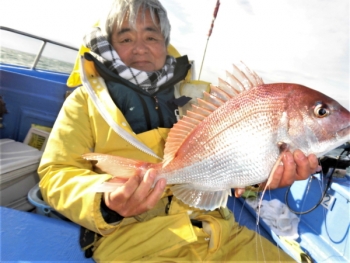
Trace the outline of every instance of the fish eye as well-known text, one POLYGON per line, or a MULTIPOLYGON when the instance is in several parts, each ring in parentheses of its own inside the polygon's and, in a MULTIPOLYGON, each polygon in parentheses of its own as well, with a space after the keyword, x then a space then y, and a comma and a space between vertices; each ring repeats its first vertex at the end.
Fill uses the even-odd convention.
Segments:
POLYGON ((317 105, 316 105, 314 109, 314 115, 315 113, 316 117, 321 118, 327 117, 329 114, 330 113, 328 108, 324 105, 323 104, 319 104, 317 105))

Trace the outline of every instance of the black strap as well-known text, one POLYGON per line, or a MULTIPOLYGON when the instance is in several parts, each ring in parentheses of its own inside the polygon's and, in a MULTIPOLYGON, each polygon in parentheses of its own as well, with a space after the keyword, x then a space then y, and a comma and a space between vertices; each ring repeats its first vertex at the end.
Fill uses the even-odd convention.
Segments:
POLYGON ((102 236, 84 227, 81 227, 80 230, 80 235, 79 242, 82 249, 83 250, 85 251, 85 257, 87 258, 91 258, 93 254, 93 250, 95 242, 102 236))
MULTIPOLYGON (((84 227, 80 227, 80 236, 79 240, 80 246, 85 252, 85 257, 90 259, 93 255, 93 250, 95 242, 102 236, 84 227)), ((122 220, 124 217, 120 215, 116 212, 112 210, 107 207, 104 201, 104 198, 101 198, 101 204, 100 209, 103 217, 106 223, 114 223, 122 220)))
POLYGON ((101 204, 100 209, 103 217, 106 223, 110 223, 108 224, 115 223, 121 221, 124 217, 120 215, 116 212, 108 208, 106 204, 105 203, 103 196, 101 199, 101 204))
POLYGON ((165 213, 168 214, 170 207, 173 196, 171 195, 172 196, 168 196, 168 202, 165 208, 165 213))

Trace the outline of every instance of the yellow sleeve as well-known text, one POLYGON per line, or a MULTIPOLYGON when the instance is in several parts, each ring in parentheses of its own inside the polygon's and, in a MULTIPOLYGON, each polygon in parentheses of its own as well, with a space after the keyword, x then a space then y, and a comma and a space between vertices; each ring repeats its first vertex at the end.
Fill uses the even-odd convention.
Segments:
POLYGON ((92 127, 94 119, 89 110, 88 95, 84 92, 82 88, 78 88, 67 98, 57 118, 41 161, 38 171, 41 180, 39 185, 44 199, 50 206, 74 222, 100 234, 107 235, 114 231, 115 227, 108 224, 103 220, 100 209, 101 194, 97 194, 91 189, 95 186, 110 179, 112 175, 104 174, 97 174, 92 171, 91 163, 82 159, 81 154, 92 151, 96 140, 92 127))

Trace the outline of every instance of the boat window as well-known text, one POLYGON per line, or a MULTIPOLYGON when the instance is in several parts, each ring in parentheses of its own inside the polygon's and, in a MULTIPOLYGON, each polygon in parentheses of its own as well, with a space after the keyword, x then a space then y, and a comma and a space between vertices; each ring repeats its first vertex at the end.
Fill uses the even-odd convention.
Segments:
POLYGON ((37 69, 41 69, 60 72, 67 73, 71 73, 73 69, 76 56, 77 56, 77 51, 64 47, 49 43, 47 43, 40 58, 36 67, 37 69))

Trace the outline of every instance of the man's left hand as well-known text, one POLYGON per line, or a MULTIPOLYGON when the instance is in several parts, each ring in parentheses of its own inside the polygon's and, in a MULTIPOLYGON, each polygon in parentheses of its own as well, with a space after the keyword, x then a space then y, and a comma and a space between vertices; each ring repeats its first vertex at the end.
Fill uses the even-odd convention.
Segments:
MULTIPOLYGON (((313 154, 308 155, 310 156, 305 156, 303 152, 299 150, 295 150, 293 154, 290 152, 286 152, 283 157, 282 160, 283 165, 279 165, 273 175, 271 182, 267 188, 268 189, 273 189, 280 188, 292 185, 294 181, 303 180, 307 179, 310 175, 320 170, 320 166, 318 164, 318 158, 313 154)), ((235 196, 240 197, 244 193, 245 189, 243 188, 235 189, 235 196)), ((264 189, 266 185, 266 181, 265 183, 260 184, 259 188, 264 189)))

